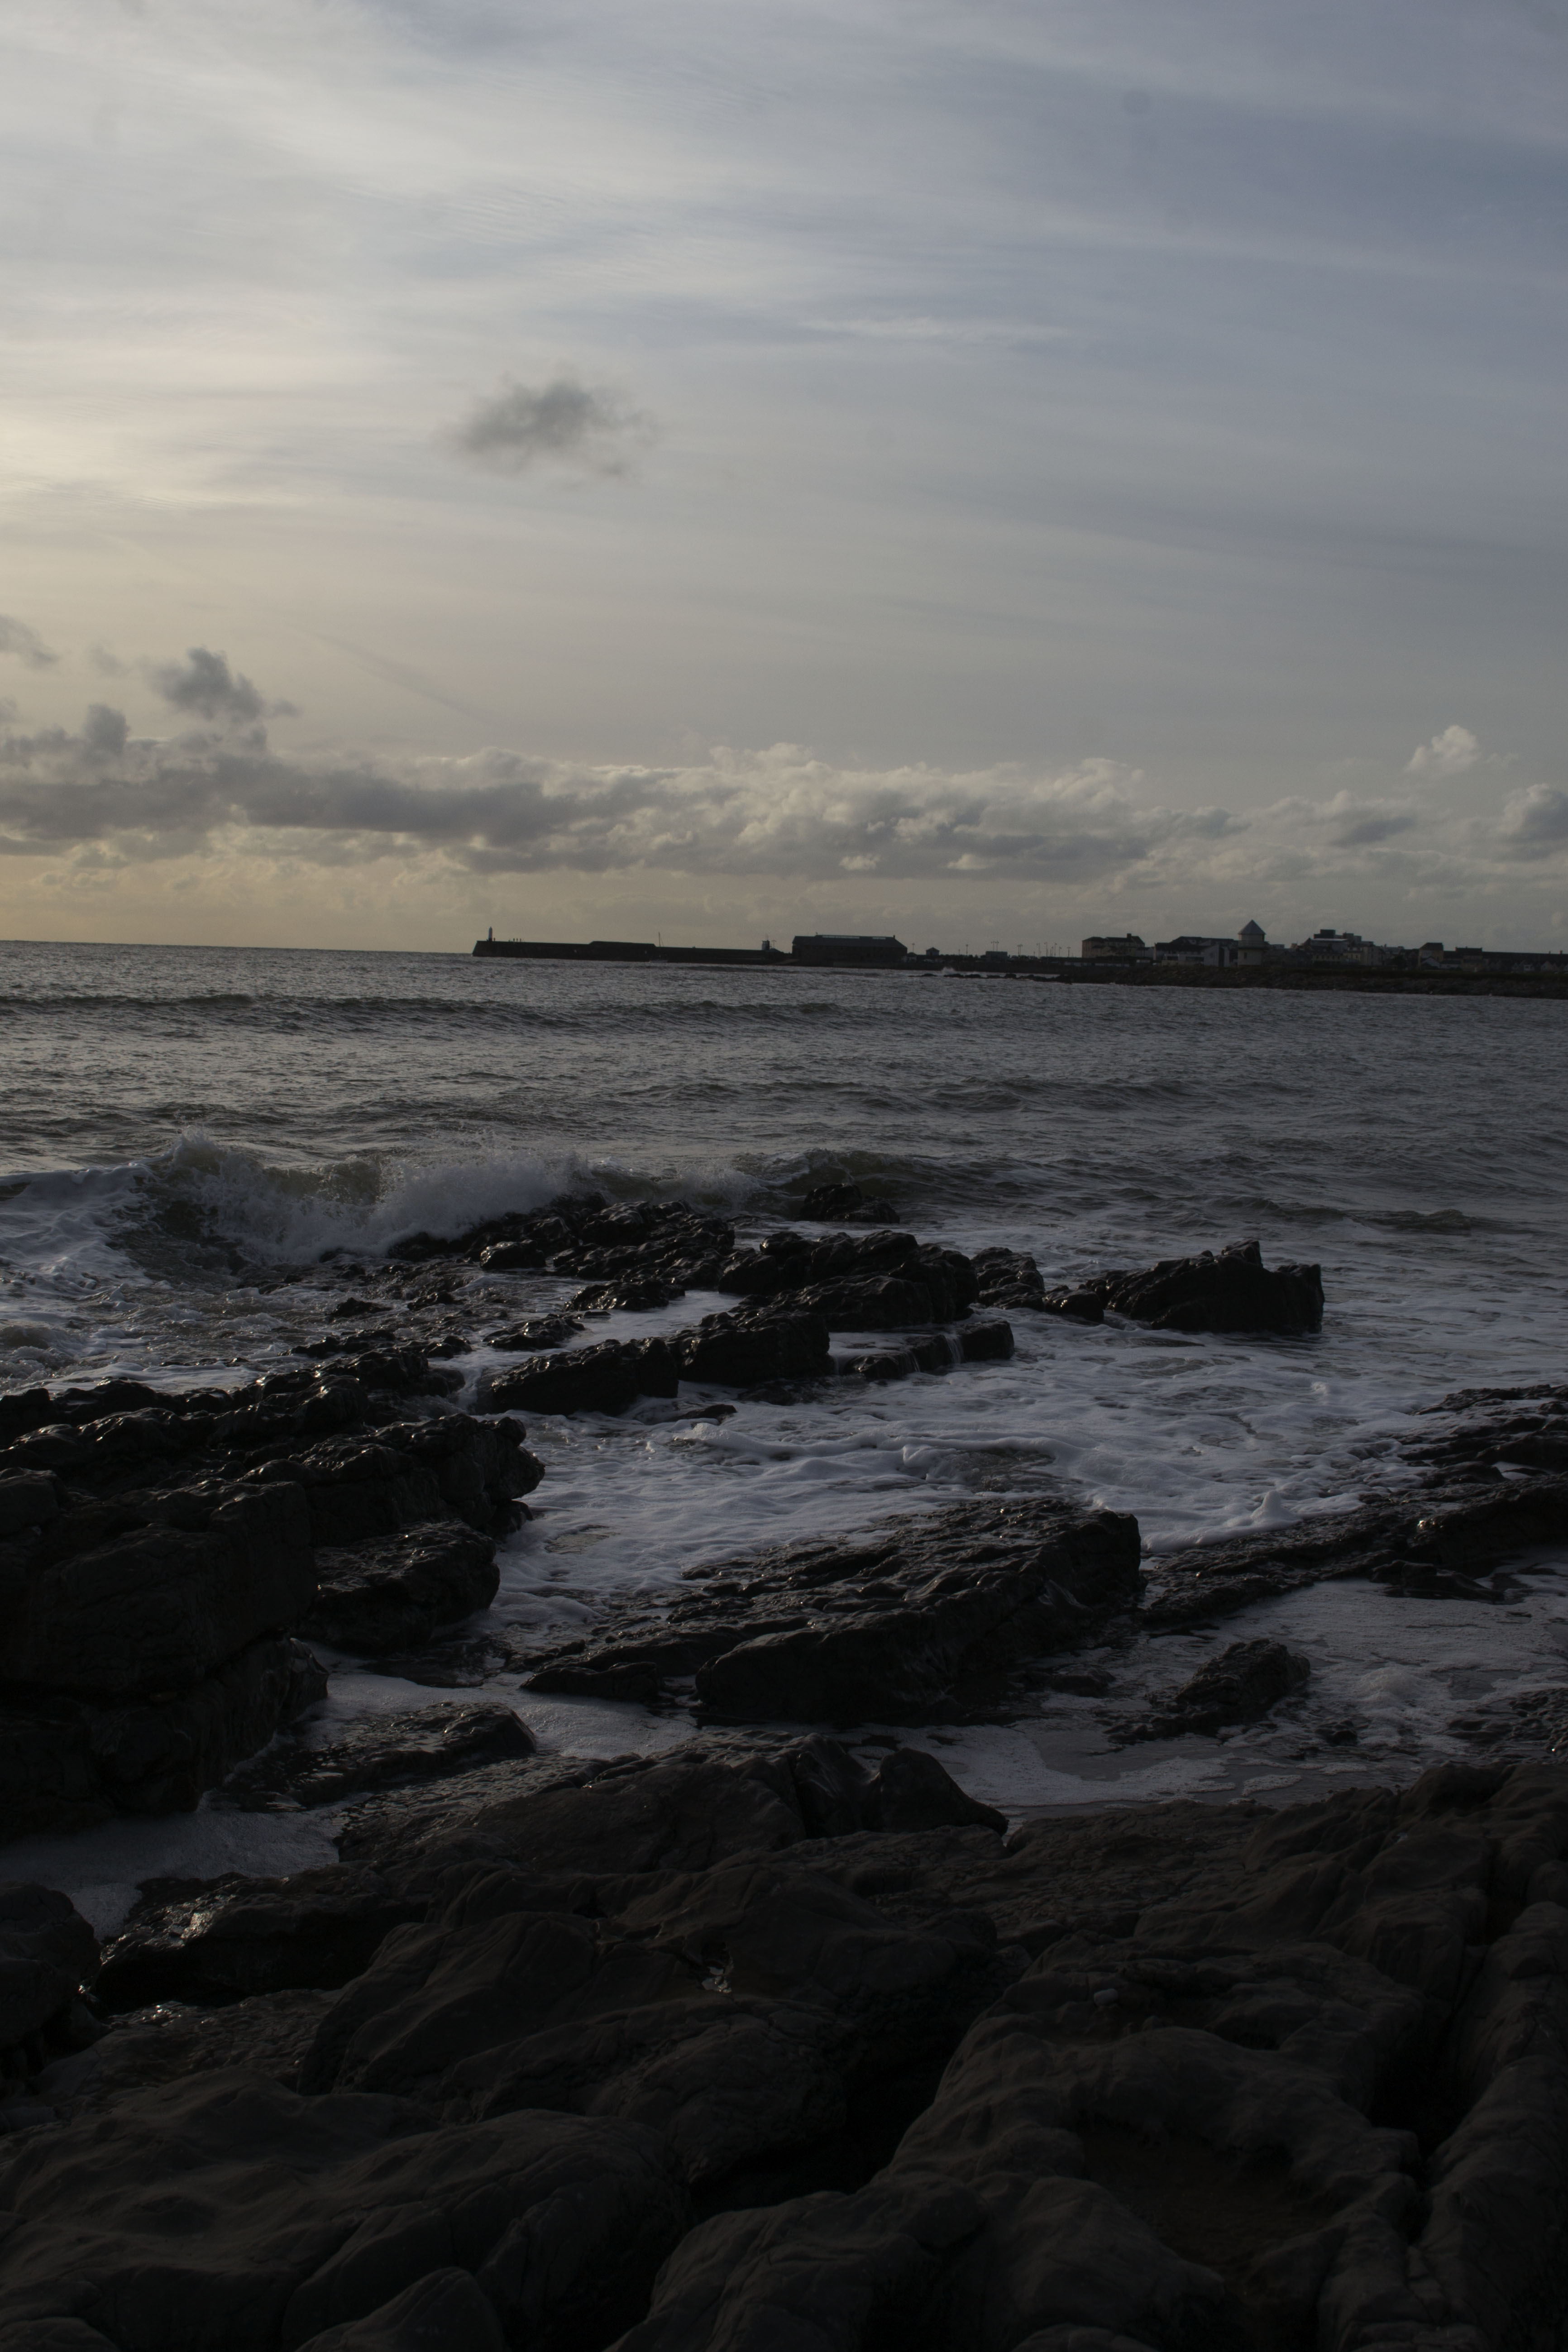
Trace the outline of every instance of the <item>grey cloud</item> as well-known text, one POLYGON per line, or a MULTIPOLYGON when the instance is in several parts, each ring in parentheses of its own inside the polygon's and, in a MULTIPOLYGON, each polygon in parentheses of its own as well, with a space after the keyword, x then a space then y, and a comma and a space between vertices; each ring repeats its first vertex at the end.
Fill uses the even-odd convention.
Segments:
POLYGON ((691 874, 818 877, 874 867, 881 878, 982 874, 1004 865, 1012 877, 1090 879, 1129 868, 1192 837, 1213 839, 1216 814, 1154 810, 1131 797, 1132 776, 1102 761, 1044 780, 1008 769, 959 778, 922 768, 887 772, 842 771, 792 745, 760 752, 721 751, 698 767, 592 769, 493 751, 465 759, 310 762, 273 752, 259 734, 226 741, 199 735, 161 743, 128 740, 120 714, 95 708, 79 735, 56 729, 0 740, 0 824, 12 847, 56 850, 73 842, 115 843, 137 857, 181 856, 216 835, 250 830, 289 835, 296 854, 321 862, 426 849, 464 870, 491 874, 563 869, 595 872, 643 867, 691 874))
POLYGON ((1369 845, 1384 843, 1415 828, 1422 820, 1417 813, 1397 807, 1370 805, 1359 810, 1348 810, 1334 819, 1331 836, 1337 846, 1347 847, 1369 845))
POLYGON ((467 418, 448 436, 449 445, 465 459, 489 471, 516 475, 542 463, 555 463, 580 472, 616 476, 627 470, 634 444, 647 434, 646 419, 624 408, 614 397, 563 374, 538 389, 507 381, 502 391, 476 404, 467 418))
POLYGON ((100 703, 88 707, 80 738, 86 756, 106 759, 118 759, 125 751, 129 736, 128 723, 123 713, 100 703))
POLYGON ((1568 793, 1557 787, 1539 783, 1510 796, 1498 833, 1505 854, 1521 858, 1542 858, 1568 847, 1568 793))
POLYGON ((231 672, 226 656, 200 646, 188 649, 184 662, 153 667, 148 673, 159 694, 173 707, 218 723, 254 724, 268 715, 293 715, 294 706, 284 702, 268 702, 246 676, 231 672))
POLYGON ((1170 809, 1145 797, 1142 774, 1100 759, 1046 776, 1015 766, 956 775, 921 765, 887 771, 837 767, 793 744, 759 751, 719 749, 699 764, 595 768, 492 749, 468 757, 303 758, 273 751, 258 727, 243 733, 196 732, 161 742, 131 738, 121 713, 95 705, 79 734, 57 729, 0 739, 0 845, 18 855, 100 853, 140 865, 187 856, 211 846, 341 868, 391 856, 473 875, 649 872, 811 883, 874 874, 878 887, 901 882, 1053 885, 1064 888, 1247 892, 1259 884, 1342 884, 1376 870, 1383 888, 1464 890, 1568 847, 1568 793, 1543 784, 1514 794, 1498 827, 1413 812, 1407 803, 1287 801, 1245 820, 1222 808, 1170 809), (1420 824, 1418 841, 1388 846, 1420 824))
POLYGON ((28 667, 41 669, 54 666, 60 656, 47 646, 37 633, 27 625, 12 616, 0 614, 0 653, 8 653, 18 658, 28 667))

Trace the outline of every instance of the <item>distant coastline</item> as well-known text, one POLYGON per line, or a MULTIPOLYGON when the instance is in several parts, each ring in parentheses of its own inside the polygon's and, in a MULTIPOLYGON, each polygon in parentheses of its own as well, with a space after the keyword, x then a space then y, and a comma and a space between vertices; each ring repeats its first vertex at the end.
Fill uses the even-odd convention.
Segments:
POLYGON ((564 942, 503 940, 491 938, 476 941, 471 953, 480 959, 766 970, 783 972, 897 972, 913 978, 940 976, 1181 990, 1251 990, 1390 995, 1493 996, 1562 1000, 1568 997, 1568 973, 1510 973, 1435 969, 1404 971, 1373 967, 1301 963, 1219 967, 1192 962, 1134 963, 1080 956, 931 952, 912 956, 897 941, 844 940, 844 953, 801 952, 772 949, 666 947, 660 942, 614 941, 564 942), (897 955, 869 953, 872 948, 897 948, 897 955))

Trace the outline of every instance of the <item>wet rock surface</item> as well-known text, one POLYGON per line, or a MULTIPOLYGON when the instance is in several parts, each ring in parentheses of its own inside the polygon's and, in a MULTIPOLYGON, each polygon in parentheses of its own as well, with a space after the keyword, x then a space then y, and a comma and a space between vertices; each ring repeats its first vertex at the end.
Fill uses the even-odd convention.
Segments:
POLYGON ((242 1810, 276 1811, 336 1805, 367 1791, 447 1780, 500 1760, 531 1757, 536 1748, 532 1736, 510 1706, 491 1699, 359 1718, 331 1741, 320 1746, 300 1733, 280 1735, 266 1750, 226 1776, 224 1802, 242 1810))
POLYGON ((1258 1639, 1231 1644, 1153 1709, 1134 1729, 1134 1738, 1164 1738, 1215 1732, 1227 1727, 1257 1722, 1309 1682, 1310 1662, 1276 1640, 1258 1639))
POLYGON ((495 1540, 464 1525, 418 1527, 347 1548, 324 1547, 315 1552, 318 1591, 301 1624, 308 1636, 360 1657, 382 1657, 428 1640, 440 1627, 457 1623, 491 1602, 499 1586, 495 1540))
POLYGON ((327 1677, 300 1635, 365 1655, 408 1648, 485 1606, 496 1591, 495 1538, 517 1526, 542 1470, 515 1422, 456 1413, 445 1402, 458 1379, 404 1349, 316 1370, 281 1372, 237 1391, 163 1394, 130 1381, 0 1401, 9 1442, 0 1453, 0 1792, 10 1834, 85 1827, 116 1813, 185 1811, 324 1695, 327 1677))
MULTIPOLYGON (((183 1970, 186 1995, 132 2007, 92 2046, 30 2070, 0 2157, 0 2200, 14 2217, 0 2287, 7 2345, 100 2341, 119 2351, 401 2344, 434 2313, 465 2342, 657 2352, 747 2346, 851 2352, 1116 2352, 1116 2348, 1493 2352, 1552 2342, 1568 2295, 1568 1768, 1443 1767, 1403 1790, 1366 1789, 1287 1810, 1179 1804, 1037 1822, 1010 1837, 977 1822, 902 1830, 844 1827, 867 1777, 829 1740, 733 1762, 691 1756, 511 1801, 388 1872, 357 1867, 164 1893, 107 1955, 102 1979, 125 2000, 183 1970)), ((97 1956, 79 1924, 64 1971, 90 1982, 97 1956)))
POLYGON ((1263 1265, 1258 1244, 1248 1241, 1136 1271, 1111 1270, 1047 1296, 1043 1303, 1054 1312, 1099 1321, 1108 1310, 1162 1330, 1187 1332, 1304 1334, 1321 1330, 1324 1306, 1321 1270, 1316 1265, 1291 1265, 1270 1269, 1263 1265))
POLYGON ((529 1678, 530 1688, 607 1696, 653 1696, 664 1683, 690 1677, 701 1706, 718 1718, 742 1721, 918 1721, 943 1705, 962 1705, 965 1688, 1036 1656, 1074 1645, 1137 1605, 1140 1591, 1137 1523, 1123 1515, 1076 1513, 1049 1502, 968 1505, 889 1524, 884 1530, 844 1543, 801 1543, 688 1571, 690 1597, 617 1612, 611 1639, 574 1644, 529 1678))

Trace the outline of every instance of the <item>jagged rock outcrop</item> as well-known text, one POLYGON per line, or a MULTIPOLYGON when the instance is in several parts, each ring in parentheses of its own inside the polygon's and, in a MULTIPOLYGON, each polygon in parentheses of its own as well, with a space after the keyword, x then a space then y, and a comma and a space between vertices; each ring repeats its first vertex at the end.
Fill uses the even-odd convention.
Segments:
POLYGON ((1099 1320, 1108 1310, 1162 1329, 1187 1332, 1303 1334, 1321 1330, 1324 1306, 1321 1270, 1317 1265, 1289 1265, 1271 1269, 1263 1265, 1258 1243, 1250 1240, 1190 1257, 1163 1261, 1141 1271, 1112 1270, 1046 1296, 1041 1302, 1048 1310, 1086 1320, 1099 1320))
POLYGON ((160 1396, 130 1381, 5 1401, 12 1441, 0 1454, 0 1800, 8 1834, 84 1827, 114 1812, 184 1811, 325 1693, 324 1672, 296 1635, 309 1633, 364 1655, 408 1647, 486 1604, 495 1593, 494 1538, 520 1523, 522 1496, 543 1475, 517 1423, 445 1412, 365 1428, 362 1415, 379 1403, 397 1411, 433 1377, 423 1355, 408 1350, 395 1360, 354 1362, 362 1380, 286 1372, 238 1391, 160 1396), (397 1397, 365 1386, 371 1377, 405 1383, 397 1397))

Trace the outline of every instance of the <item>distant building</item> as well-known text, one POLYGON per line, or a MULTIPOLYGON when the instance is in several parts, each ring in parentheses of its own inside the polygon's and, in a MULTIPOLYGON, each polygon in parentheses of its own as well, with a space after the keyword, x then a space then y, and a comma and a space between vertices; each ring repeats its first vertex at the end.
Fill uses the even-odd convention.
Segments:
POLYGON ((1208 935, 1182 934, 1165 941, 1156 941, 1152 952, 1156 963, 1226 964, 1236 961, 1236 942, 1232 938, 1208 935))
POLYGON ((1108 935, 1087 937, 1081 942, 1081 959, 1094 961, 1148 961, 1152 960, 1152 953, 1141 937, 1129 933, 1119 937, 1108 935))
POLYGON ((1261 967, 1268 952, 1266 933, 1255 920, 1249 919, 1237 933, 1235 962, 1243 967, 1261 967))
POLYGON ((894 967, 903 963, 910 951, 902 941, 890 936, 816 934, 795 936, 792 943, 791 955, 795 963, 843 967, 894 967))

